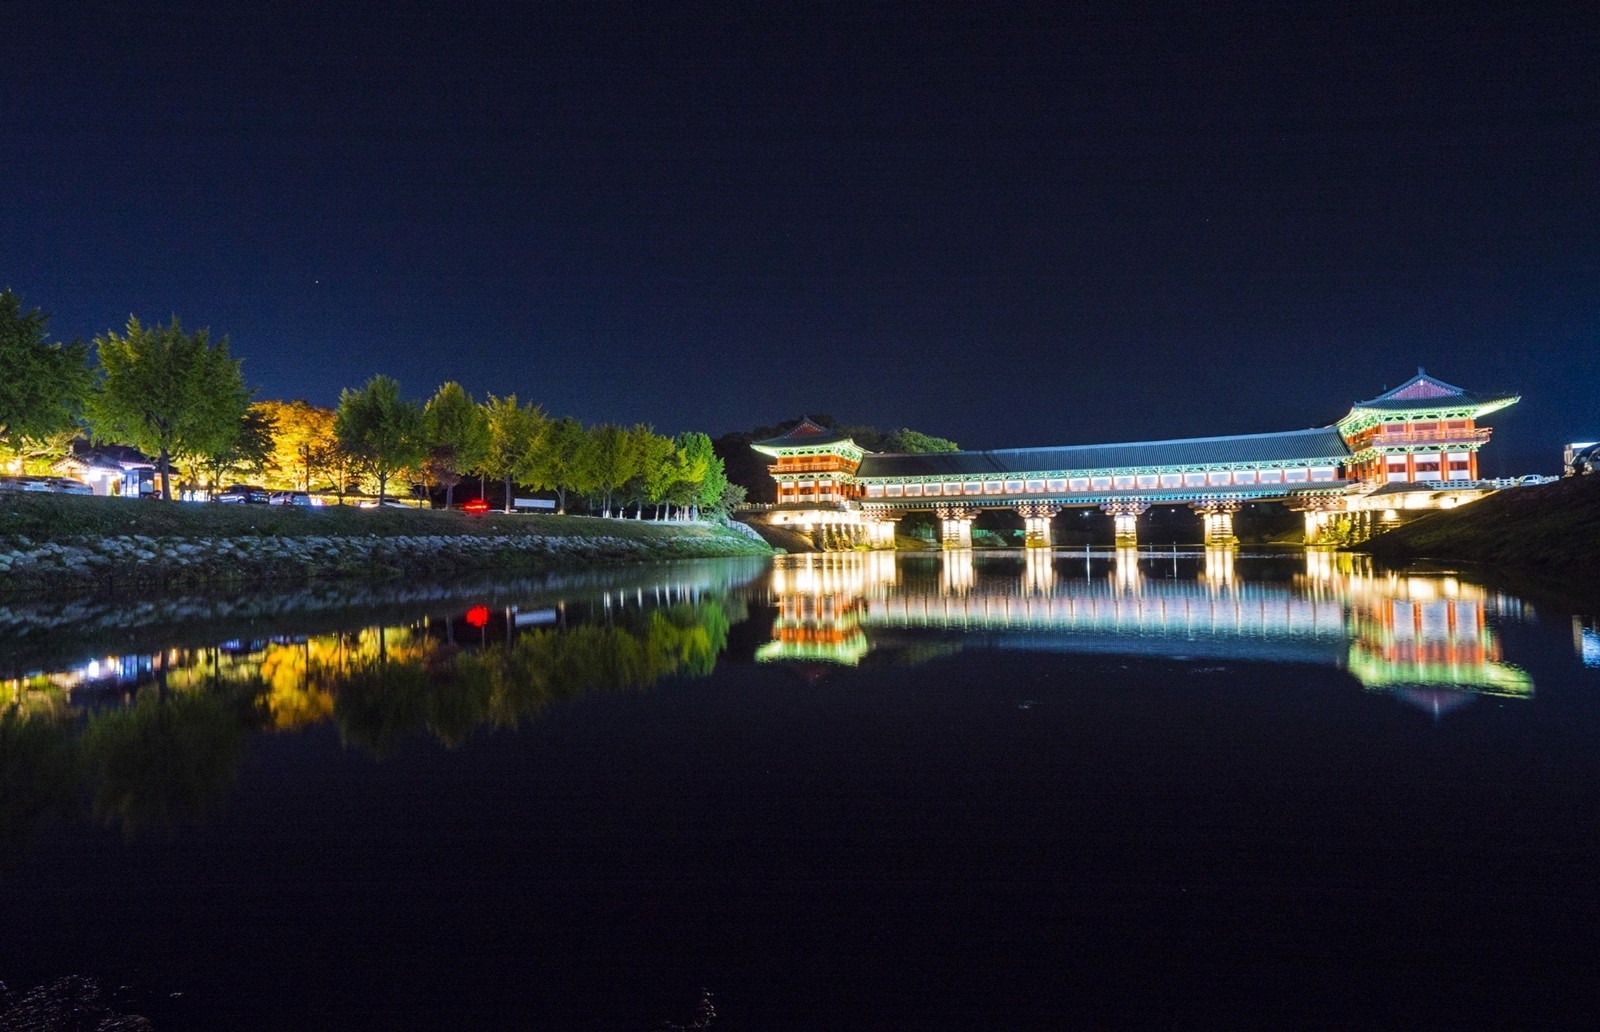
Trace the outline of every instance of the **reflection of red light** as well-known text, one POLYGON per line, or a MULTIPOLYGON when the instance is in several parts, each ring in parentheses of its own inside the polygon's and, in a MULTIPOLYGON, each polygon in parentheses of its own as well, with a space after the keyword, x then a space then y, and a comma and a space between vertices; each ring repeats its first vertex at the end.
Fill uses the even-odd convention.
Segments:
POLYGON ((490 613, 488 608, 480 605, 469 608, 465 614, 465 620, 467 624, 475 628, 482 628, 486 626, 489 620, 490 613))
POLYGON ((489 509, 489 505, 485 499, 477 498, 466 502, 463 506, 463 510, 468 513, 475 514, 479 514, 486 513, 489 509))

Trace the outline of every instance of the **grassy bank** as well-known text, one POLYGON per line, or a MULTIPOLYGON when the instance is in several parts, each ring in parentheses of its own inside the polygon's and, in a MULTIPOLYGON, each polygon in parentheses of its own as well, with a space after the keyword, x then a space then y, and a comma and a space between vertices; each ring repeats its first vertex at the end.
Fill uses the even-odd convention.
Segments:
POLYGON ((1600 578, 1600 476, 1587 476, 1502 491, 1457 509, 1431 513, 1355 547, 1390 563, 1422 559, 1479 563, 1508 574, 1533 577, 1549 583, 1591 584, 1600 578))
POLYGON ((524 571, 638 561, 771 554, 766 545, 721 527, 550 515, 492 514, 472 516, 456 512, 403 509, 312 508, 174 503, 47 494, 0 495, 0 592, 31 590, 110 590, 128 588, 186 588, 253 583, 447 574, 471 571, 524 571))
POLYGON ((700 526, 542 514, 487 514, 475 517, 456 511, 390 508, 359 509, 353 506, 309 507, 181 503, 36 493, 0 494, 0 537, 23 537, 36 541, 62 541, 76 538, 121 535, 186 538, 255 535, 279 537, 384 537, 433 535, 581 537, 598 533, 641 541, 722 536, 725 531, 700 526))

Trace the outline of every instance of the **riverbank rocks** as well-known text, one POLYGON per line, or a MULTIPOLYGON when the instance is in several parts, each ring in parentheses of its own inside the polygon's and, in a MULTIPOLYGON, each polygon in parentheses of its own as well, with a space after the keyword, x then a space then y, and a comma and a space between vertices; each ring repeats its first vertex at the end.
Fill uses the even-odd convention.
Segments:
POLYGON ((0 539, 0 590, 147 587, 199 587, 204 585, 356 578, 384 578, 490 570, 523 570, 666 559, 751 555, 766 551, 734 534, 663 536, 646 540, 618 535, 592 534, 564 536, 512 535, 446 535, 290 537, 251 535, 222 538, 154 538, 136 534, 38 543, 25 538, 0 539))

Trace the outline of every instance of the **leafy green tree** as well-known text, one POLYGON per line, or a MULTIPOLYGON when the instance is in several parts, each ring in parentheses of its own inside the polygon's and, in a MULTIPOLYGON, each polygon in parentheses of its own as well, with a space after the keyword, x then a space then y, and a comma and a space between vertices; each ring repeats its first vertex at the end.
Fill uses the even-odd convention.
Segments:
POLYGON ((201 474, 214 490, 225 485, 228 480, 241 476, 251 480, 259 479, 268 467, 273 451, 274 424, 271 415, 265 410, 252 405, 241 417, 237 430, 233 435, 210 451, 185 457, 197 480, 201 474))
POLYGON ((726 492, 729 482, 721 458, 713 455, 705 477, 700 483, 698 492, 693 503, 696 510, 692 515, 697 517, 703 512, 717 510, 726 492))
POLYGON ((174 454, 209 454, 225 450, 238 432, 252 394, 243 380, 239 361, 231 358, 226 337, 212 345, 207 329, 186 334, 175 317, 168 325, 147 328, 130 316, 125 335, 110 331, 94 339, 101 372, 99 387, 86 398, 85 411, 96 438, 125 442, 156 458, 164 499, 172 500, 170 473, 174 454))
POLYGON ((488 445, 481 467, 485 474, 503 482, 505 492, 504 511, 511 512, 513 497, 513 480, 529 468, 532 454, 538 447, 547 419, 542 409, 530 404, 520 406, 514 393, 503 398, 490 395, 482 406, 488 430, 488 445))
POLYGON ((430 481, 446 489, 446 508, 453 506, 453 490, 463 474, 482 468, 490 446, 490 432, 486 413, 456 381, 450 381, 441 386, 425 407, 425 432, 430 450, 428 460, 430 481))
POLYGON ((628 430, 629 447, 633 452, 634 474, 629 483, 630 497, 638 506, 637 515, 641 517, 644 504, 648 502, 657 507, 658 515, 660 505, 679 478, 680 472, 673 440, 655 433, 651 427, 639 424, 628 430))
POLYGON ((884 450, 899 453, 913 453, 918 454, 955 452, 960 450, 959 445, 951 440, 926 434, 907 428, 902 428, 885 435, 884 450))
POLYGON ((537 448, 532 451, 520 475, 526 483, 538 490, 551 490, 557 494, 559 513, 565 513, 568 492, 584 493, 592 489, 581 462, 587 435, 581 423, 569 416, 547 422, 537 448))
POLYGON ((636 473, 637 452, 627 430, 612 423, 589 428, 581 456, 581 467, 593 494, 601 501, 602 515, 610 518, 614 496, 636 473))
POLYGON ((704 433, 691 432, 679 435, 677 446, 683 484, 680 504, 685 508, 710 509, 717 503, 728 480, 722 459, 718 457, 711 439, 704 433))
POLYGON ((729 481, 724 478, 722 490, 718 497, 710 506, 711 511, 721 516, 726 516, 739 506, 745 503, 747 499, 747 491, 742 485, 729 481))
POLYGON ((0 442, 17 457, 39 453, 64 454, 65 446, 76 435, 79 416, 93 381, 87 362, 87 346, 77 342, 68 345, 46 343, 47 315, 36 308, 24 311, 20 297, 8 289, 0 292, 0 442))
POLYGON ((325 477, 343 505, 345 495, 358 491, 370 473, 370 464, 364 459, 347 451, 335 437, 331 443, 317 445, 308 453, 308 466, 316 476, 325 477))
POLYGON ((346 388, 342 392, 334 423, 334 432, 341 449, 365 465, 378 484, 379 505, 385 500, 388 481, 396 474, 419 463, 425 454, 422 408, 417 403, 401 398, 399 382, 382 374, 373 376, 361 389, 346 388))

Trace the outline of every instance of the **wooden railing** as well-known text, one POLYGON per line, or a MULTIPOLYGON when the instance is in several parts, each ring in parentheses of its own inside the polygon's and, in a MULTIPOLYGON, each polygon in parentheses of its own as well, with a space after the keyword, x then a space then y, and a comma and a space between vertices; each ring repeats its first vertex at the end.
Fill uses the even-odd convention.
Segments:
POLYGON ((1482 443, 1488 440, 1491 432, 1489 428, 1471 428, 1473 429, 1439 430, 1387 431, 1374 434, 1366 443, 1371 446, 1382 446, 1419 443, 1457 442, 1466 443, 1482 443))

